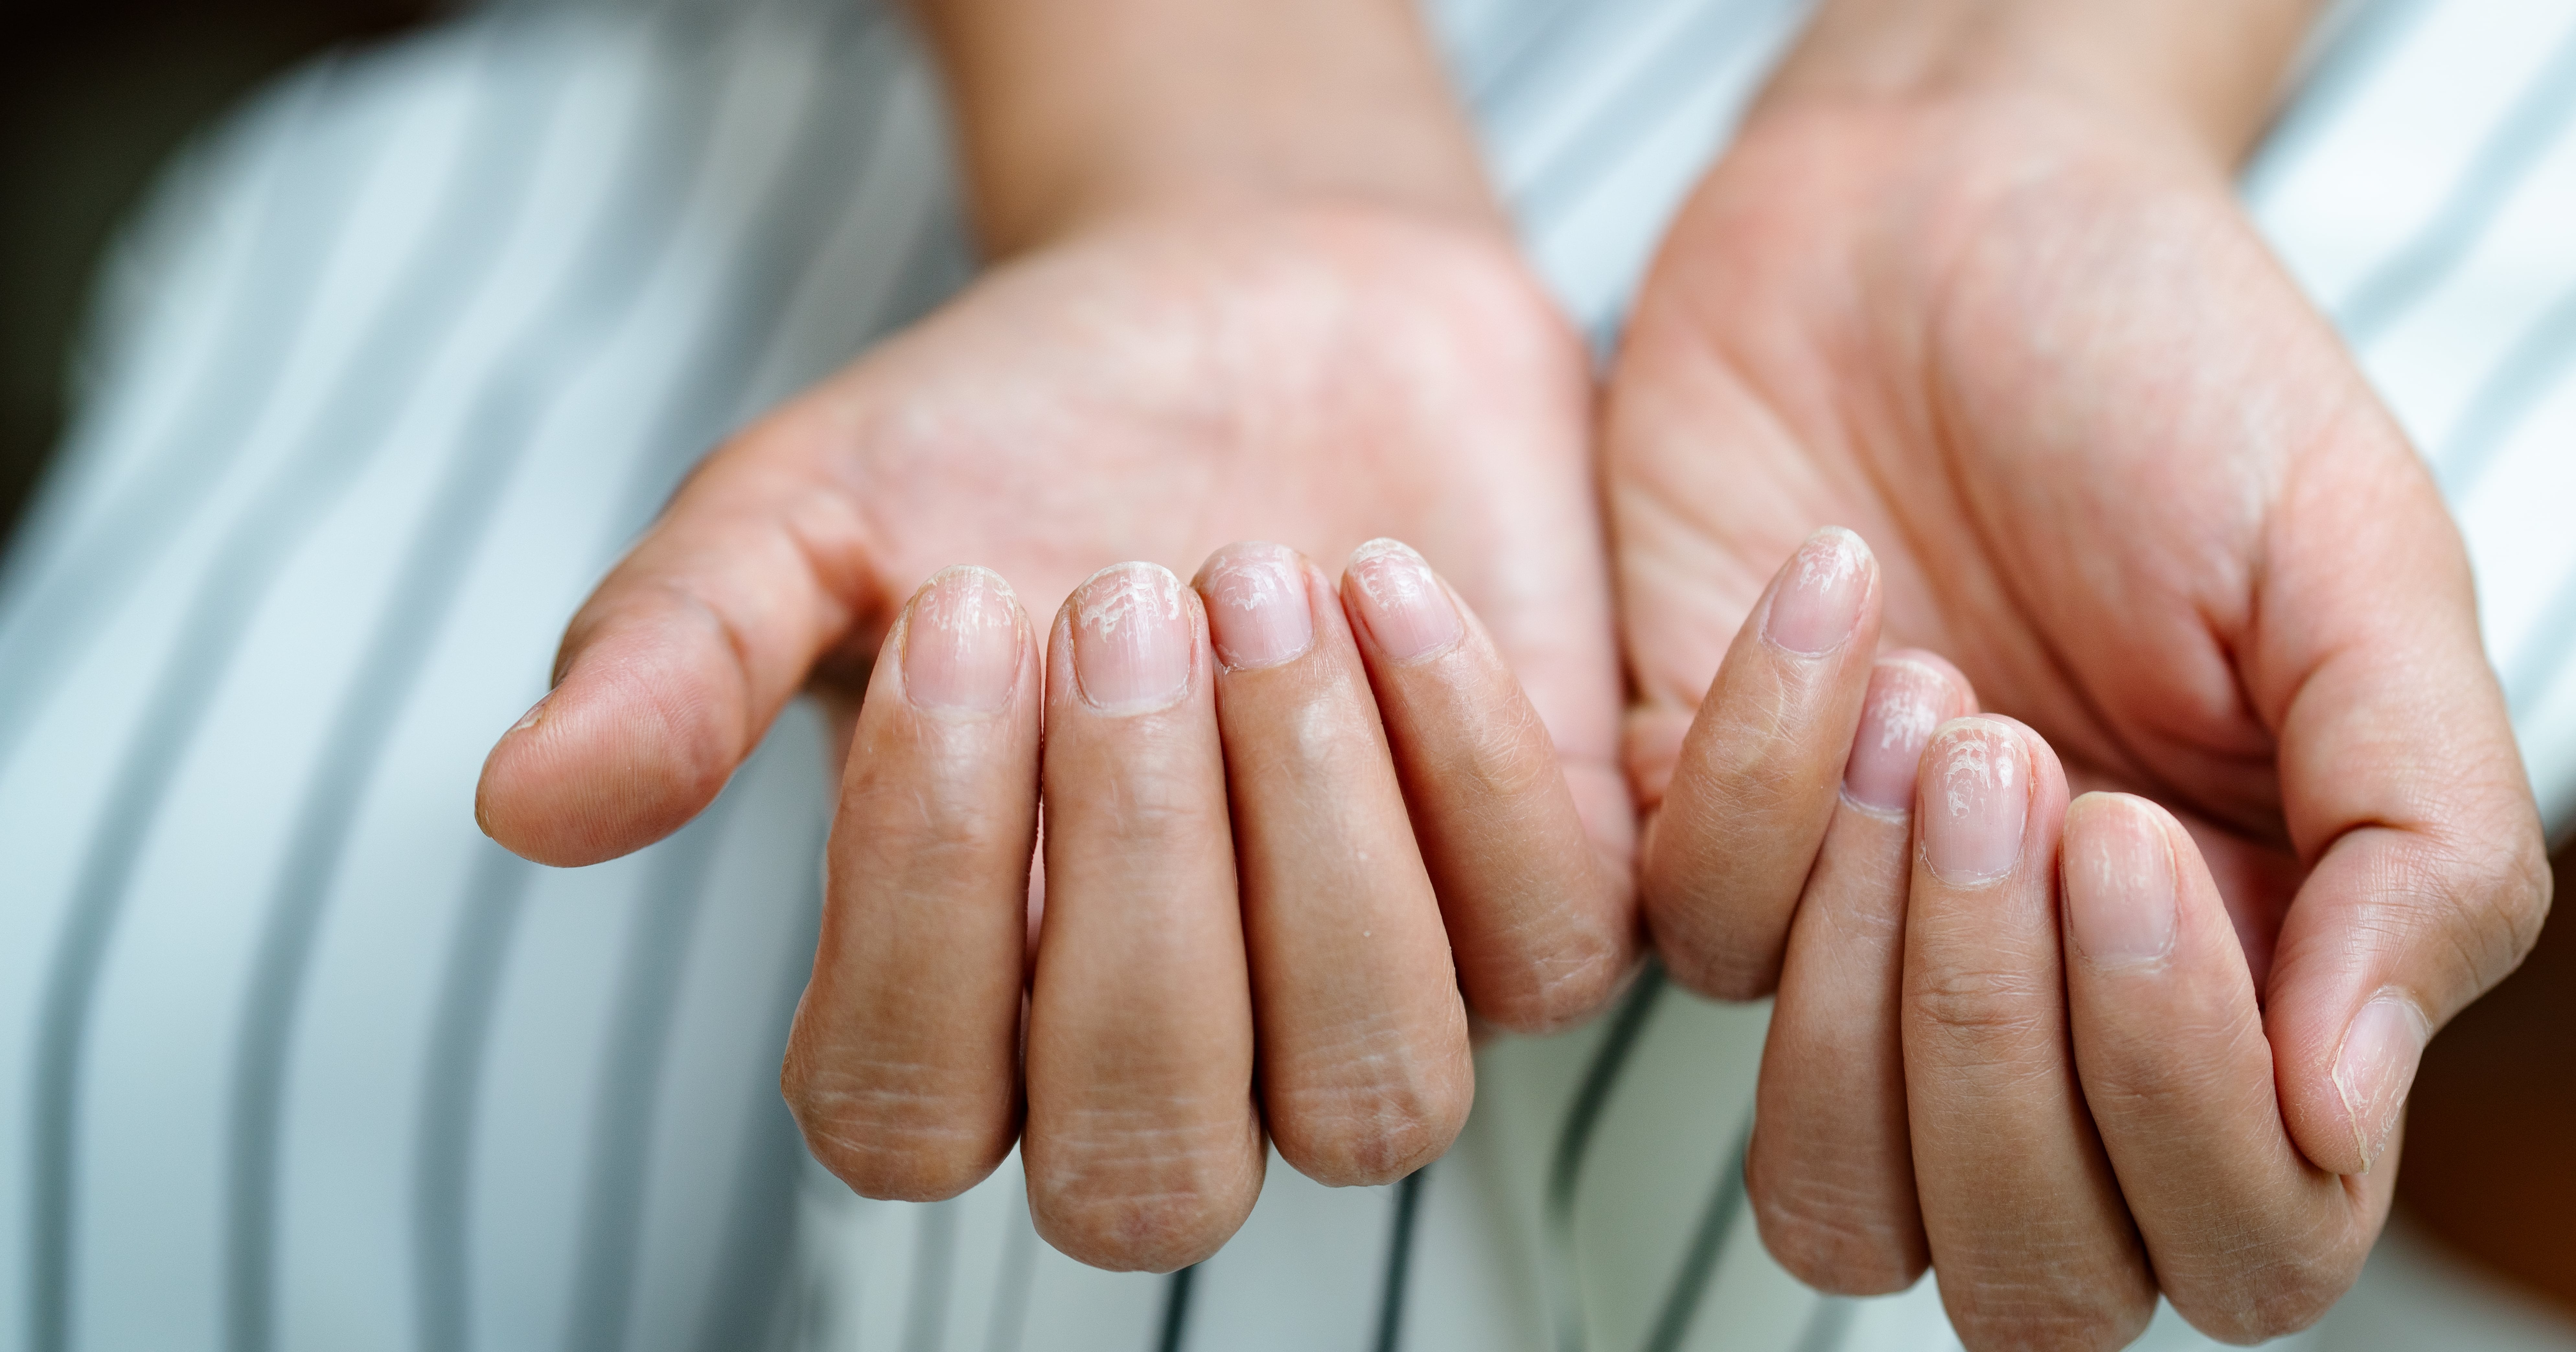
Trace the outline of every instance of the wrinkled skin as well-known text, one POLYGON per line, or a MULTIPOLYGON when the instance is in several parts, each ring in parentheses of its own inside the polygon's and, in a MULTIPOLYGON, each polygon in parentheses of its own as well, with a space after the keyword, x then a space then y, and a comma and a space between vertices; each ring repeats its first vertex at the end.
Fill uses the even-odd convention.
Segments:
POLYGON ((650 533, 573 618, 557 686, 486 765, 477 811, 491 835, 520 854, 572 866, 610 858, 669 834, 710 802, 783 705, 801 688, 832 710, 846 761, 828 868, 826 920, 783 1086, 818 1160, 880 1198, 954 1196, 992 1171, 1024 1131, 1032 1215, 1056 1246, 1100 1266, 1172 1271, 1224 1243, 1248 1212, 1262 1176, 1264 1130, 1291 1164, 1332 1185, 1384 1183, 1447 1147, 1472 1096, 1466 1016, 1538 1031, 1588 1014, 1634 969, 1640 937, 1628 881, 1633 816, 1615 758, 1619 698, 1601 538, 1585 432, 1592 409, 1588 371, 1563 324, 1496 233, 1382 208, 1276 209, 1115 220, 998 267, 942 311, 740 434, 688 482, 650 533), (1212 596, 1245 558, 1338 561, 1366 540, 1396 536, 1437 561, 1460 635, 1439 651, 1388 655, 1342 608, 1387 575, 1385 545, 1355 582, 1297 560, 1284 575, 1313 599, 1312 630, 1322 637, 1291 671, 1215 670, 1233 613, 1213 615, 1164 566, 1212 596), (914 588, 949 565, 975 565, 979 633, 1021 636, 998 705, 973 713, 921 704, 910 647, 940 648, 952 606, 914 588), (1130 578, 1196 645, 1178 703, 1091 704, 1076 631, 1111 646, 1130 578), (1043 760, 1049 905, 1029 889, 1043 760), (1056 605, 1103 566, 1141 559, 1059 613, 1056 605), (1228 764, 1259 766, 1228 793, 1228 764))
MULTIPOLYGON (((1604 452, 1624 632, 1638 699, 1628 724, 1628 761, 1649 814, 1662 797, 1701 695, 1774 569, 1818 525, 1846 525, 1868 540, 1883 570, 1884 640, 1953 658, 1986 708, 2024 720, 2062 755, 2073 789, 2126 789, 2166 805, 2187 824, 2232 914, 2269 1048, 2235 1049, 2277 1063, 2280 1123, 2319 1180, 2360 1173, 2368 1153, 2327 1075, 2348 1018, 2375 989, 2401 989, 2435 1025, 2504 976, 2530 947, 2548 903, 2541 839, 2497 690, 2480 653, 2465 555, 2429 478, 2334 336, 2255 237, 2208 156, 2044 98, 1985 96, 1765 109, 1684 209, 1639 302, 1610 394, 1604 452)), ((2196 1323, 2241 1338, 2304 1325, 2347 1284, 2385 1215, 2389 1167, 2294 1205, 2207 1189, 2220 1217, 2255 1213, 2235 1266, 2269 1275, 2223 1294, 2166 1283, 2196 1323)), ((1664 893, 1650 815, 1643 886, 1660 947, 1684 982, 1737 999, 1764 993, 1779 974, 1781 933, 1758 925, 1708 928, 1664 893)), ((2052 1332, 2050 1345, 2117 1345, 2135 1307, 2064 1329, 1954 1291, 1939 1218, 1930 1216, 1946 1296, 1972 1348, 2052 1332)), ((1813 1254, 1784 1256, 1811 1281, 1865 1289, 1813 1254)), ((1740 848, 1759 851, 1763 815, 1744 812, 1740 848)), ((2050 1262, 2050 1239, 2034 1236, 2018 1263, 2050 1262)), ((2158 1272, 2191 1266, 2159 1251, 2158 1272)))

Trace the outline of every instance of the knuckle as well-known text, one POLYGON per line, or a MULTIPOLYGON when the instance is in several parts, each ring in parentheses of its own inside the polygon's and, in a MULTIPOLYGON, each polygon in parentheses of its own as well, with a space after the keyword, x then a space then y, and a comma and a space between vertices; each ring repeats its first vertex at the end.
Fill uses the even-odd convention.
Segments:
POLYGON ((2031 973, 2016 970, 1971 968, 1931 975, 1911 984, 1906 996, 1914 1014, 1925 1024, 1964 1045, 2022 1043, 2042 1033, 2053 1033, 2054 997, 2031 973))
POLYGON ((2486 834, 2451 833, 2440 836, 2418 836, 2390 857, 2390 882, 2420 910, 2403 924, 2419 934, 2429 934, 2448 947, 2447 957, 2458 979, 2475 991, 2487 990, 2514 970, 2535 945, 2552 903, 2553 879, 2544 844, 2535 830, 2486 834))
POLYGON ((2106 1127, 2113 1122, 2144 1124, 2192 1121, 2212 1104, 2231 1101, 2239 1067, 2271 1056, 2259 1022, 2221 1016, 2221 1022, 2178 1019, 2157 1026, 2148 1037, 2101 1038, 2087 1048, 2082 1068, 2084 1092, 2106 1127))

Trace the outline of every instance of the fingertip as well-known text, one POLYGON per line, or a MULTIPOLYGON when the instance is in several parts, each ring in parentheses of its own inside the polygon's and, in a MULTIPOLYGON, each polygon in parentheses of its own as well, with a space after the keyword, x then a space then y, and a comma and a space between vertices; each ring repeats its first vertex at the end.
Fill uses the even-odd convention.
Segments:
POLYGON ((720 717, 708 702, 672 698, 666 691, 686 687, 674 672, 645 665, 583 659, 561 684, 493 746, 477 783, 476 821, 493 840, 534 863, 574 868, 612 860, 656 842, 685 825, 722 790, 738 758, 720 717))
POLYGON ((1271 1139, 1283 1159, 1308 1178, 1329 1187, 1382 1186, 1402 1179, 1446 1153, 1462 1130, 1473 1102, 1473 1073, 1463 1016, 1454 1047, 1406 1066, 1377 1084, 1342 1086, 1264 1105, 1271 1139))
POLYGON ((1239 1149, 1192 1153, 1178 1162, 1186 1171, 1182 1177, 1168 1177, 1171 1160, 1156 1172, 1166 1173, 1151 1190, 1106 1191, 1078 1177, 1061 1178, 1022 1148, 1032 1226, 1054 1249, 1088 1266, 1114 1272, 1170 1273, 1213 1257, 1247 1220, 1261 1190, 1267 1162, 1257 1130, 1246 1121, 1247 1138, 1239 1149))
POLYGON ((1775 648, 1800 658, 1821 658, 1840 652, 1863 636, 1873 634, 1879 598, 1878 565, 1873 552, 1857 533, 1839 526, 1827 526, 1812 533, 1780 568, 1763 602, 1759 623, 1763 639, 1775 648))

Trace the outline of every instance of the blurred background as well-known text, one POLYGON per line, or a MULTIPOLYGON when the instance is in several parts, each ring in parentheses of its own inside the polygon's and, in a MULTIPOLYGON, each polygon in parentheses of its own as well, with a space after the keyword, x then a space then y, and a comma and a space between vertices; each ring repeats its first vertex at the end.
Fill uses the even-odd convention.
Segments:
POLYGON ((67 368, 88 292, 103 250, 172 152, 189 136, 269 77, 328 47, 379 38, 416 25, 443 7, 432 0, 6 0, 0 7, 0 249, 0 547, 4 547, 64 423, 67 368))

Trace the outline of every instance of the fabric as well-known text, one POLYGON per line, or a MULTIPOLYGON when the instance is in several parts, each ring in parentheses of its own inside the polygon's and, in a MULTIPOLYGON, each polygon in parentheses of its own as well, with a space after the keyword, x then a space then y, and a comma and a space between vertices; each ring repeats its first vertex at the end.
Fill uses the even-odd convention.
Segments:
MULTIPOLYGON (((1482 1053, 1476 1114, 1454 1153, 1397 1188, 1329 1192, 1278 1163, 1245 1232, 1185 1278, 1102 1275, 1055 1255, 1029 1231, 1015 1163, 951 1204, 865 1203, 805 1163, 774 1086, 787 1016, 809 960, 828 787, 814 721, 794 714, 705 818, 651 851, 569 874, 524 865, 474 830, 470 788, 487 742, 539 693, 562 621, 705 447, 927 308, 968 277, 928 69, 886 14, 825 0, 496 6, 385 50, 323 62, 273 89, 176 167, 115 264, 88 351, 79 424, 0 581, 0 1303, 0 1349, 542 1348, 1906 1349, 1952 1347, 1931 1283, 1884 1302, 1819 1301, 1767 1261, 1742 1211, 1735 1170, 1764 1016, 1647 984, 1591 1029, 1482 1053)), ((2576 534, 2555 519, 2576 475, 2576 257, 2562 243, 2576 192, 2576 14, 2549 0, 2380 0, 2338 22, 2246 184, 2253 210, 2427 450, 2468 531, 2491 642, 2552 822, 2576 804, 2576 534)), ((1603 351, 1666 218, 1806 11, 1793 0, 1440 0, 1435 16, 1537 265, 1603 351)), ((2368 1334, 2332 1320, 2311 1345, 2358 1349, 2368 1334)), ((2149 1346, 2201 1345, 2166 1314, 2149 1346)))

